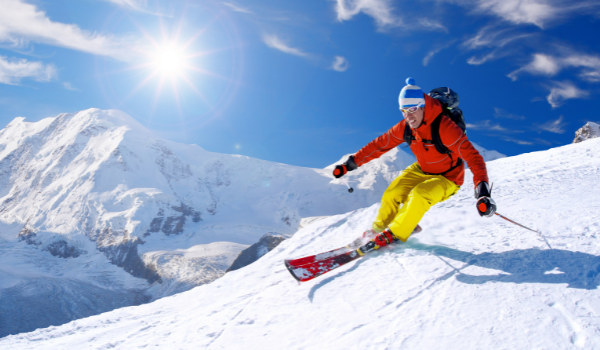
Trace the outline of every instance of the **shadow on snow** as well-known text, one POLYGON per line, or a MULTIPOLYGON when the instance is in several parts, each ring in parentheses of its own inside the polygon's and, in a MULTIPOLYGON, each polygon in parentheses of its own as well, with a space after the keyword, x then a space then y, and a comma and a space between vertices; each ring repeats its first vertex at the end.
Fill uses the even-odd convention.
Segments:
POLYGON ((488 275, 479 276, 466 274, 461 272, 456 276, 457 280, 469 284, 482 284, 488 282, 523 283, 547 283, 568 284, 568 288, 595 289, 600 283, 600 278, 596 278, 600 273, 600 257, 586 253, 555 249, 549 250, 541 250, 536 248, 515 250, 497 253, 490 252, 477 254, 465 252, 442 246, 428 245, 416 242, 406 243, 405 248, 429 252, 440 257, 444 257, 471 265, 502 271, 508 274, 488 275))

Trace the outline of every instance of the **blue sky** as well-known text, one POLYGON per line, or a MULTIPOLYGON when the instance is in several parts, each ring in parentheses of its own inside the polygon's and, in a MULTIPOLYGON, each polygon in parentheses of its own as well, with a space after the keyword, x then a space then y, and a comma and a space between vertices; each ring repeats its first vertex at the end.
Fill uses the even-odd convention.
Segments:
POLYGON ((337 161, 342 155, 356 151, 402 119, 396 99, 407 77, 414 77, 424 92, 445 85, 459 92, 470 139, 484 147, 510 155, 542 150, 570 143, 576 130, 589 121, 600 122, 600 3, 594 1, 532 0, 467 0, 399 1, 372 0, 254 1, 66 0, 60 1, 0 0, 0 128, 20 115, 30 122, 92 107, 123 110, 162 137, 179 142, 197 144, 210 151, 239 154, 298 166, 323 167, 337 161))

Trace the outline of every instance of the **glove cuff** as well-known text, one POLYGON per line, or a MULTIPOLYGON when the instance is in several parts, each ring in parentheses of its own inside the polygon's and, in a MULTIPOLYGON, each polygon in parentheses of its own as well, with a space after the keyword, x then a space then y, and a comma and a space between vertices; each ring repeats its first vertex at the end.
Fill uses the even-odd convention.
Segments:
POLYGON ((491 197, 491 193, 490 188, 487 182, 483 181, 479 182, 475 188, 475 192, 474 194, 476 199, 478 199, 482 197, 491 197))
POLYGON ((347 170, 348 171, 352 171, 358 168, 354 160, 354 155, 350 156, 344 164, 346 166, 347 170))

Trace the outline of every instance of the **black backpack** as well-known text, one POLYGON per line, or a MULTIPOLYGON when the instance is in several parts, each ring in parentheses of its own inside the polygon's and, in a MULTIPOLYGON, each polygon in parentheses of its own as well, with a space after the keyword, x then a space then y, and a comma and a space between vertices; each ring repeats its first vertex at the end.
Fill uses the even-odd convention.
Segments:
MULTIPOLYGON (((447 87, 442 87, 431 90, 428 95, 433 98, 438 100, 442 106, 442 111, 439 116, 435 118, 431 124, 432 140, 421 140, 425 143, 433 144, 438 152, 444 154, 448 154, 452 158, 451 151, 442 142, 439 131, 442 115, 446 115, 463 130, 464 134, 466 134, 466 125, 462 111, 458 106, 459 102, 459 97, 456 92, 447 87)), ((415 140, 408 122, 405 127, 403 140, 410 146, 413 140, 415 140)), ((433 175, 443 175, 459 166, 464 162, 459 157, 457 163, 444 173, 436 174, 430 174, 433 175)))

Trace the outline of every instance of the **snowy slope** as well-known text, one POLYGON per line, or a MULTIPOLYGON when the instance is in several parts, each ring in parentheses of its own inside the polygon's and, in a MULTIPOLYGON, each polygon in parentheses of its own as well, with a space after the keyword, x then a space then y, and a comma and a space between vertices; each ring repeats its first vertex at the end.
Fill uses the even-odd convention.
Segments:
POLYGON ((600 138, 582 143, 493 161, 488 166, 499 212, 517 221, 540 230, 553 249, 549 248, 540 236, 498 218, 481 218, 476 214, 469 173, 463 191, 432 209, 422 220, 423 231, 404 244, 386 248, 310 282, 298 284, 283 266, 282 259, 314 253, 346 244, 369 226, 377 210, 377 204, 340 215, 313 221, 254 264, 228 274, 210 284, 141 306, 125 308, 58 326, 0 339, 0 347, 14 349, 104 349, 109 348, 126 349, 150 347, 192 349, 577 349, 600 349, 600 295, 597 288, 600 282, 600 246, 597 241, 600 234, 600 198, 596 192, 600 169, 600 138))

